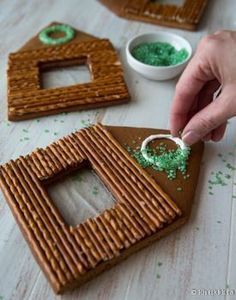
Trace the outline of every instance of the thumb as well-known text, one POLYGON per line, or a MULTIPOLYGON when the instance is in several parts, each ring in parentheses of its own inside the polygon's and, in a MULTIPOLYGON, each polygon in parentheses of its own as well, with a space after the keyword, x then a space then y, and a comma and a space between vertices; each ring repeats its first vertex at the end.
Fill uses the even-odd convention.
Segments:
POLYGON ((220 95, 216 100, 212 102, 192 117, 184 129, 182 135, 183 142, 187 144, 187 145, 191 145, 200 140, 205 136, 225 122, 231 117, 235 114, 235 108, 236 104, 235 97, 231 91, 227 91, 225 88, 220 95))

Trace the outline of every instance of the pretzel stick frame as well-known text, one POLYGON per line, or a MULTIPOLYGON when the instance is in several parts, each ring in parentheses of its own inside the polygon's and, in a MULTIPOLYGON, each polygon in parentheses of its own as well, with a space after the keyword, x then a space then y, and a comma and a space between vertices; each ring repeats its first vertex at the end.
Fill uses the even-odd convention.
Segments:
POLYGON ((16 121, 71 111, 103 107, 128 102, 130 97, 123 75, 123 70, 117 54, 111 42, 107 39, 101 39, 91 36, 85 39, 79 37, 87 34, 76 31, 77 37, 67 44, 52 46, 38 45, 39 42, 37 37, 33 39, 33 48, 25 46, 19 52, 9 54, 7 75, 8 77, 8 119, 12 121, 16 121), (87 65, 91 76, 91 81, 87 83, 76 84, 71 86, 55 88, 44 89, 42 85, 42 72, 46 71, 53 68, 80 65, 87 65))
POLYGON ((196 28, 207 4, 208 0, 185 0, 182 5, 178 5, 158 3, 158 0, 118 0, 120 1, 112 0, 98 0, 103 4, 109 9, 121 17, 133 20, 141 21, 158 25, 171 27, 190 30, 196 30, 196 28))
POLYGON ((79 286, 138 250, 169 233, 186 222, 186 216, 182 215, 182 211, 167 194, 163 192, 160 186, 136 163, 108 131, 105 127, 99 124, 89 127, 63 138, 44 149, 38 149, 25 157, 21 157, 0 167, 0 185, 15 218, 37 261, 43 270, 55 293, 62 293, 66 290, 79 286), (103 211, 100 215, 90 218, 74 227, 67 224, 47 193, 47 185, 60 177, 64 178, 68 174, 85 166, 93 168, 117 201, 111 209, 103 211))

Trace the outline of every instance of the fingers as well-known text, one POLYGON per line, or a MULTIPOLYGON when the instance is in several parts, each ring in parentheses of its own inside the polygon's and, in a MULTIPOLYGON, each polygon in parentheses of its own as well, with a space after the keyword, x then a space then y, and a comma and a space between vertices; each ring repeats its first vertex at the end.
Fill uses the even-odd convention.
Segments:
POLYGON ((210 140, 210 138, 215 141, 217 141, 221 139, 225 131, 225 127, 226 127, 225 123, 232 114, 232 101, 228 98, 232 97, 227 94, 224 90, 217 100, 212 102, 193 116, 184 129, 182 136, 183 141, 187 144, 190 145, 202 139, 210 140))
POLYGON ((223 137, 225 133, 227 125, 227 122, 226 122, 222 124, 211 132, 210 132, 202 138, 202 141, 207 142, 211 140, 215 142, 216 142, 220 141, 223 137))
POLYGON ((203 52, 200 47, 188 65, 180 78, 178 83, 176 87, 174 98, 172 104, 170 118, 170 128, 172 135, 176 136, 180 130, 184 127, 188 118, 188 115, 199 93, 207 82, 213 80, 214 76, 211 71, 208 61, 207 57, 207 51, 203 52))
POLYGON ((211 140, 212 136, 211 132, 207 134, 201 139, 201 140, 205 142, 207 142, 211 140))
POLYGON ((220 141, 223 137, 225 133, 227 125, 227 122, 224 123, 217 128, 212 131, 211 136, 211 140, 215 142, 216 142, 220 141))
POLYGON ((199 111, 205 107, 213 101, 214 95, 214 94, 218 89, 220 85, 220 84, 217 80, 213 80, 208 82, 207 82, 204 86, 202 90, 201 90, 199 94, 198 99, 197 111, 199 111))

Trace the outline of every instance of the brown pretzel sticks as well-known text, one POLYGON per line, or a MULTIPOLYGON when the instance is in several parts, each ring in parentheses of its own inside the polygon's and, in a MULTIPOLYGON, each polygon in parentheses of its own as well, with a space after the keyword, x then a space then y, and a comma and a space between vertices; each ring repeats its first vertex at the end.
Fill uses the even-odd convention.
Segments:
POLYGON ((151 0, 118 0, 120 1, 112 0, 100 0, 101 4, 102 3, 115 13, 120 16, 126 18, 155 24, 159 25, 179 28, 191 30, 195 30, 198 23, 199 23, 200 19, 208 0, 185 0, 183 5, 175 5, 169 4, 166 0, 167 4, 159 3, 158 4, 158 0, 155 1, 151 0))
POLYGON ((193 146, 193 153, 189 167, 194 173, 189 182, 184 183, 184 194, 180 195, 176 190, 175 184, 180 184, 179 180, 174 183, 164 181, 157 171, 153 175, 148 171, 142 169, 124 148, 124 141, 130 142, 138 131, 141 138, 158 130, 115 127, 106 127, 99 124, 79 131, 55 142, 44 149, 38 149, 31 154, 9 162, 0 167, 0 184, 9 205, 33 253, 56 293, 61 293, 68 289, 82 284, 136 251, 169 233, 186 222, 189 215, 197 180, 202 150, 202 145, 193 146), (75 227, 67 225, 47 193, 47 185, 71 172, 84 167, 91 167, 105 184, 117 202, 111 209, 103 211, 100 215, 90 218, 75 227), (158 177, 168 191, 168 195, 157 183, 158 177))
MULTIPOLYGON (((105 39, 99 39, 81 32, 75 30, 75 36, 68 42, 58 45, 45 45, 40 41, 38 36, 29 41, 24 47, 17 52, 9 55, 8 76, 8 118, 15 121, 48 115, 62 112, 93 108, 113 105, 129 101, 130 97, 124 80, 122 67, 115 50, 109 40, 105 39), (66 66, 76 65, 87 64, 91 74, 92 80, 91 82, 65 87, 47 89, 43 89, 41 85, 41 75, 42 71, 52 68, 66 66)), ((54 23, 49 29, 55 26, 70 26, 54 23)))

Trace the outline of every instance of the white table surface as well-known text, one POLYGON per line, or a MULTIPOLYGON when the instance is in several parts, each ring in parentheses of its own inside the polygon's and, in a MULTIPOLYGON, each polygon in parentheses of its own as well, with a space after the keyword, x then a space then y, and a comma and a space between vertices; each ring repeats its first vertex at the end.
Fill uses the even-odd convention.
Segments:
MULTIPOLYGON (((0 164, 28 153, 37 147, 43 147, 55 140, 82 127, 89 122, 101 121, 105 124, 163 128, 168 128, 169 109, 177 80, 162 82, 152 82, 143 78, 131 70, 126 63, 124 47, 128 39, 139 33, 160 30, 168 30, 179 33, 188 39, 194 48, 202 36, 222 28, 236 29, 236 0, 211 0, 198 31, 193 32, 171 29, 120 19, 94 0, 59 0, 55 1, 43 0, 1 0, 0 5, 0 132, 0 164), (6 102, 7 86, 6 71, 8 54, 14 51, 46 25, 53 21, 64 22, 96 36, 109 38, 116 47, 124 66, 126 79, 132 98, 131 103, 114 107, 59 115, 15 123, 7 121, 6 102)), ((1 193, 0 198, 0 300, 17 299, 56 299, 149 300, 159 299, 163 300, 214 299, 236 299, 236 295, 232 296, 191 296, 191 289, 236 289, 236 270, 235 266, 236 254, 236 189, 234 171, 227 168, 226 163, 235 164, 236 120, 230 120, 226 136, 223 141, 217 144, 209 143, 206 146, 195 202, 189 223, 169 236, 130 257, 125 261, 78 289, 61 296, 55 296, 41 271, 32 256, 1 193), (214 176, 210 173, 221 170, 225 174, 230 174, 225 180, 226 186, 215 185, 212 191, 208 189, 208 181, 214 176), (225 158, 218 157, 219 152, 224 154, 225 158)), ((106 199, 106 207, 110 206, 112 201, 94 176, 90 174, 83 174, 74 180, 68 179, 64 186, 59 184, 50 191, 55 197, 57 202, 72 223, 80 221, 88 215, 96 214, 104 203, 98 199, 106 199), (69 206, 64 207, 65 199, 72 209, 78 219, 73 219, 66 210, 69 206), (78 199, 85 199, 83 208, 78 205, 78 199), (94 186, 98 186, 98 192, 93 192, 94 186)), ((82 77, 74 69, 67 72, 63 78, 61 73, 49 78, 50 83, 64 84, 75 83, 82 77)))

